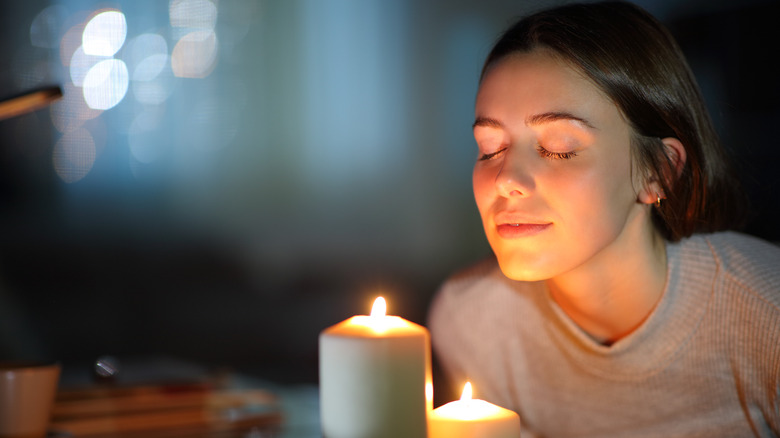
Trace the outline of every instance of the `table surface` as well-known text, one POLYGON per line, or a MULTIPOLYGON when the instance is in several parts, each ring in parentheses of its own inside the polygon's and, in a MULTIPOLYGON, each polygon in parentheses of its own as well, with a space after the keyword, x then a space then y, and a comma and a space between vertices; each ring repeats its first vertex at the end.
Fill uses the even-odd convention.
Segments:
POLYGON ((222 370, 215 372, 185 362, 170 360, 148 360, 126 364, 120 378, 110 382, 95 382, 83 368, 75 371, 64 369, 52 417, 49 438, 80 437, 155 438, 191 437, 216 438, 307 438, 320 436, 318 387, 310 384, 292 385, 280 385, 258 378, 222 370))

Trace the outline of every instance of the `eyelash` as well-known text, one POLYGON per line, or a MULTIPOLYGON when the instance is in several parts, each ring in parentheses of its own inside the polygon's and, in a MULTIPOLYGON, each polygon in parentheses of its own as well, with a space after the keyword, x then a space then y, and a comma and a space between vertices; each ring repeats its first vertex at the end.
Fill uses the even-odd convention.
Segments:
MULTIPOLYGON (((536 149, 542 158, 553 160, 567 160, 577 156, 577 152, 552 152, 547 150, 543 147, 541 145, 537 145, 536 149)), ((504 148, 492 153, 484 154, 479 157, 479 161, 486 161, 491 159, 498 155, 506 150, 506 148, 504 148)))
POLYGON ((537 145, 537 150, 540 155, 544 158, 552 160, 567 160, 577 156, 577 152, 553 152, 546 150, 542 145, 537 145))
POLYGON ((506 148, 504 148, 492 153, 484 154, 479 157, 479 161, 486 161, 491 159, 498 155, 506 150, 506 148))

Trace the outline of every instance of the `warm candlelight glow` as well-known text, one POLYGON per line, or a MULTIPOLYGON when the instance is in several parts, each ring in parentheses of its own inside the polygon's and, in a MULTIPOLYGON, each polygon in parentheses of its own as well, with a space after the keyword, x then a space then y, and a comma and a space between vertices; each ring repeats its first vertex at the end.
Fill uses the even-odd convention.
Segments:
POLYGON ((385 299, 380 296, 375 299, 370 316, 373 318, 382 317, 386 316, 386 311, 387 307, 385 299))
POLYGON ((428 411, 432 411, 433 407, 434 391, 432 382, 432 378, 429 374, 426 378, 425 392, 426 400, 426 408, 428 411))
POLYGON ((520 436, 520 420, 518 415, 512 411, 479 399, 472 399, 473 392, 471 382, 466 382, 463 389, 461 399, 446 404, 432 411, 429 415, 429 438, 516 438, 520 436))
POLYGON ((472 387, 470 383, 471 382, 466 382, 463 390, 462 395, 460 400, 471 400, 472 398, 472 387))
POLYGON ((385 299, 380 296, 375 299, 372 309, 369 315, 356 315, 343 322, 344 326, 342 331, 348 331, 355 335, 364 336, 385 336, 389 331, 393 331, 393 336, 401 336, 408 333, 415 333, 417 329, 415 324, 400 317, 386 314, 387 305, 385 299))
POLYGON ((461 399, 458 401, 448 403, 435 410, 441 417, 463 420, 468 420, 481 419, 507 415, 508 411, 500 407, 482 400, 472 398, 473 389, 469 381, 464 386, 461 399))
POLYGON ((320 401, 323 437, 384 437, 427 438, 427 414, 432 411, 433 388, 431 380, 429 335, 426 328, 397 316, 387 315, 387 304, 383 297, 377 297, 370 314, 354 316, 324 330, 320 335, 320 401))
POLYGON ((386 314, 387 305, 385 299, 380 296, 375 299, 369 318, 369 324, 373 330, 379 333, 384 333, 388 329, 389 319, 386 314))

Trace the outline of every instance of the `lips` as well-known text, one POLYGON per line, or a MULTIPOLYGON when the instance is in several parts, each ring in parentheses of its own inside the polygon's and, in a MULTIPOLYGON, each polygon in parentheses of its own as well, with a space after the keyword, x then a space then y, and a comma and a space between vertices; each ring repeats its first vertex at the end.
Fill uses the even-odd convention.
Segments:
POLYGON ((497 226, 497 232, 502 238, 511 239, 531 236, 541 232, 552 226, 551 222, 546 224, 502 224, 497 226))
POLYGON ((503 238, 509 239, 533 236, 546 230, 552 226, 552 223, 547 221, 533 218, 523 217, 513 214, 499 214, 496 218, 496 227, 498 235, 503 238))

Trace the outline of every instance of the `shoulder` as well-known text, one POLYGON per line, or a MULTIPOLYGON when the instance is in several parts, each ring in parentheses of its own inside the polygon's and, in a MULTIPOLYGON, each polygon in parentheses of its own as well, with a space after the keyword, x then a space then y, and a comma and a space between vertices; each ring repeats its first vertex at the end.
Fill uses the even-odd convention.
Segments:
POLYGON ((780 246, 757 237, 737 232, 729 231, 716 233, 699 235, 715 253, 721 255, 721 260, 739 263, 743 263, 748 260, 752 263, 767 264, 777 267, 780 261, 777 257, 780 253, 780 246))
POLYGON ((697 262, 686 256, 697 254, 709 254, 718 276, 725 282, 744 291, 758 296, 780 311, 780 246, 752 236, 735 232, 719 232, 719 233, 696 235, 686 240, 681 242, 681 264, 695 265, 697 262))
POLYGON ((500 271, 496 258, 492 255, 456 272, 447 279, 442 286, 440 293, 457 296, 461 296, 474 289, 477 285, 494 282, 496 281, 500 271))
POLYGON ((449 314, 457 312, 467 306, 469 301, 476 300, 478 291, 484 289, 491 290, 490 285, 496 282, 495 277, 500 271, 495 256, 490 256, 450 276, 443 284, 435 296, 431 306, 431 312, 430 319, 434 319, 441 314, 449 314))
POLYGON ((434 331, 444 329, 449 330, 463 321, 468 321, 467 328, 500 326, 516 318, 518 314, 532 308, 530 301, 542 300, 541 283, 514 281, 508 278, 502 273, 494 256, 492 256, 451 275, 443 284, 435 296, 431 304, 428 317, 428 325, 434 331))
POLYGON ((459 270, 448 278, 443 284, 434 298, 432 309, 438 311, 455 312, 455 311, 472 313, 487 304, 504 299, 513 294, 515 290, 522 287, 522 283, 512 281, 503 275, 494 256, 490 256, 464 269, 459 270))

